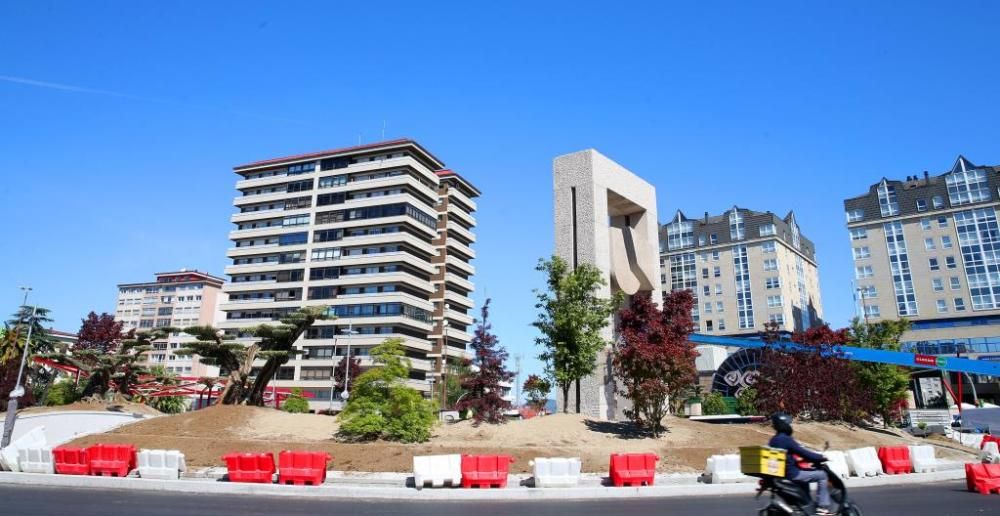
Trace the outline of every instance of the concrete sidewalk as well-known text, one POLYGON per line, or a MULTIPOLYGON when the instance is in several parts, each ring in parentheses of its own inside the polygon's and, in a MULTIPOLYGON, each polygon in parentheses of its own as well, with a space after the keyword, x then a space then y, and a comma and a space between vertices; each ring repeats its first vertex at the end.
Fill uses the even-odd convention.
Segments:
MULTIPOLYGON (((757 486, 756 482, 724 484, 700 484, 694 475, 669 475, 657 476, 656 485, 647 487, 615 488, 600 485, 600 475, 591 475, 582 479, 580 487, 540 489, 520 486, 521 478, 511 478, 507 489, 475 489, 427 488, 420 490, 403 486, 408 475, 379 473, 372 474, 333 474, 326 484, 317 487, 234 483, 208 478, 164 481, 151 479, 56 475, 1 472, 0 484, 61 487, 139 490, 166 492, 220 494, 246 494, 335 499, 395 500, 590 500, 608 499, 730 495, 737 494, 753 495, 757 486)), ((929 483, 964 479, 964 469, 947 469, 933 473, 898 475, 850 479, 847 485, 852 488, 929 483)))

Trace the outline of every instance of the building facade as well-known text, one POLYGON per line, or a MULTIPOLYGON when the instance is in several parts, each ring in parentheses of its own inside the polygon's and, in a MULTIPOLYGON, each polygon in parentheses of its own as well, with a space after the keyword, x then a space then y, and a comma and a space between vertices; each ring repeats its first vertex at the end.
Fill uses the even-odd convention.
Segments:
MULTIPOLYGON (((201 271, 181 269, 175 272, 157 273, 153 282, 119 284, 115 319, 123 323, 123 331, 135 330, 140 331, 166 327, 179 328, 214 325, 219 316, 217 309, 224 280, 201 271)), ((153 342, 153 350, 146 353, 145 366, 162 366, 169 372, 186 377, 218 376, 219 368, 202 364, 196 356, 175 354, 174 350, 183 348, 195 338, 184 333, 173 333, 166 339, 153 342)))
POLYGON ((933 354, 952 354, 958 352, 979 354, 996 353, 1000 359, 1000 232, 997 221, 997 210, 1000 205, 1000 166, 977 166, 960 155, 949 171, 939 175, 925 174, 907 177, 904 181, 883 179, 870 187, 867 194, 844 201, 853 260, 859 313, 870 321, 901 318, 909 318, 913 327, 902 337, 908 349, 933 354))
POLYGON ((670 222, 660 227, 660 259, 662 291, 667 292, 685 289, 691 290, 696 299, 694 315, 700 333, 732 336, 759 335, 767 322, 777 323, 781 331, 794 332, 822 323, 823 314, 814 245, 801 231, 792 212, 782 218, 771 212, 760 212, 734 207, 721 215, 711 216, 707 213, 700 219, 690 219, 679 210, 670 222))
POLYGON ((447 358, 465 358, 470 334, 474 266, 472 265, 477 189, 413 140, 398 140, 261 161, 235 167, 237 196, 226 274, 230 277, 220 308, 224 315, 218 324, 232 337, 248 343, 254 339, 241 329, 276 322, 283 316, 305 306, 326 306, 331 319, 317 322, 295 345, 303 352, 281 368, 272 384, 278 387, 299 387, 311 395, 310 402, 316 410, 338 405, 339 393, 330 398, 333 366, 349 353, 360 360, 363 369, 373 366, 368 351, 391 336, 401 338, 412 366, 409 384, 430 395, 447 370, 447 358))

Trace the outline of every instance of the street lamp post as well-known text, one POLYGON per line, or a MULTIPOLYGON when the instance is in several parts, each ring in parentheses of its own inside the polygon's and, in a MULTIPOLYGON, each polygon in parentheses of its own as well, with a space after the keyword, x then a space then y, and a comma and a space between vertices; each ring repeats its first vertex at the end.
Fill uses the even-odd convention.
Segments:
POLYGON ((350 377, 351 355, 351 341, 354 335, 358 334, 353 328, 353 323, 349 323, 349 329, 343 332, 348 336, 347 341, 347 345, 345 369, 344 388, 341 394, 342 399, 346 401, 349 397, 348 385, 350 377))
MULTIPOLYGON (((443 318, 442 323, 443 345, 441 351, 441 361, 440 387, 441 391, 440 395, 442 408, 447 408, 447 385, 446 378, 448 362, 447 359, 448 333, 449 321, 443 318)), ((445 311, 447 311, 449 305, 445 303, 445 311)))
MULTIPOLYGON (((28 320, 28 330, 17 376, 15 388, 9 393, 9 397, 2 438, 0 438, 0 448, 7 447, 10 443, 14 426, 16 421, 16 414, 18 406, 18 400, 24 393, 24 388, 21 384, 22 377, 26 362, 30 349, 30 344, 35 316, 37 312, 37 305, 35 305, 28 320)), ((24 294, 21 307, 26 307, 29 292, 33 289, 30 287, 20 287, 24 294)))
POLYGON ((332 415, 334 408, 335 380, 336 359, 337 339, 336 329, 334 326, 333 349, 331 356, 332 363, 331 368, 331 378, 330 393, 329 410, 332 415))

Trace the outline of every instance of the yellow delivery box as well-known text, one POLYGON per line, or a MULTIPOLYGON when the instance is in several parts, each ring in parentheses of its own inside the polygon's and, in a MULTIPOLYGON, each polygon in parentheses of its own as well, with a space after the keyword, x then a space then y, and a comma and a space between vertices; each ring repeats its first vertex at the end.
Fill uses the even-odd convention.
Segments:
POLYGON ((764 446, 740 447, 741 463, 741 470, 743 474, 754 476, 764 476, 785 477, 786 450, 764 446))

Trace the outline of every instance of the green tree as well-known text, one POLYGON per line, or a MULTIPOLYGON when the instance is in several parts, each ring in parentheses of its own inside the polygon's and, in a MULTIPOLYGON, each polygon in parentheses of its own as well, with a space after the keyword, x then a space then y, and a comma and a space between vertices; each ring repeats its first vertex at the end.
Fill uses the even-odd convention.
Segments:
POLYGON ((152 341, 164 338, 167 334, 161 329, 149 332, 131 333, 106 351, 99 349, 84 349, 59 351, 45 355, 44 357, 61 364, 78 368, 88 378, 81 394, 85 397, 94 396, 104 397, 111 389, 123 396, 130 397, 134 386, 140 383, 139 377, 150 373, 138 362, 143 359, 142 354, 152 349, 152 341))
POLYGON ((736 407, 739 414, 743 416, 757 415, 759 411, 757 405, 757 391, 752 388, 745 388, 736 396, 736 407))
POLYGON ((294 343, 316 321, 330 319, 328 306, 311 306, 299 309, 283 317, 278 325, 262 325, 241 330, 257 338, 257 342, 244 344, 228 339, 223 331, 207 326, 189 327, 182 330, 170 329, 170 331, 182 331, 199 339, 174 353, 184 355, 199 355, 201 363, 217 366, 228 375, 227 383, 219 397, 221 404, 246 404, 264 406, 263 397, 267 387, 280 367, 288 361, 291 356, 300 352, 294 348, 294 343), (256 360, 266 361, 251 382, 251 372, 256 360))
POLYGON ((610 318, 622 301, 621 292, 610 299, 599 297, 598 292, 606 283, 600 271, 594 265, 582 264, 572 271, 566 261, 554 255, 550 260, 540 260, 536 270, 546 273, 546 291, 535 290, 539 315, 533 325, 541 334, 535 342, 545 349, 538 357, 546 363, 546 373, 560 389, 563 395, 563 411, 568 412, 569 391, 574 382, 576 386, 576 413, 581 412, 580 380, 593 373, 598 353, 609 344, 601 335, 601 331, 610 323, 610 318))
POLYGON ((721 393, 717 392, 711 392, 703 395, 702 406, 703 415, 720 415, 725 414, 729 411, 727 405, 721 393))
POLYGON ((58 406, 71 404, 79 400, 81 393, 72 379, 64 379, 66 380, 57 381, 50 387, 45 400, 45 405, 50 406, 58 406))
POLYGON ((537 375, 532 374, 526 380, 523 385, 523 390, 527 399, 528 405, 537 411, 543 411, 547 402, 548 393, 551 389, 551 383, 545 379, 537 375))
MULTIPOLYGON (((188 406, 188 398, 185 396, 157 396, 145 400, 148 405, 166 414, 178 414, 184 412, 188 406)), ((149 374, 152 375, 154 380, 164 386, 172 386, 178 384, 176 375, 168 371, 161 365, 150 367, 149 374)))
POLYGON ((449 358, 445 380, 447 408, 452 408, 468 391, 462 386, 471 373, 471 361, 467 359, 462 359, 457 361, 449 358))
MULTIPOLYGON (((873 399, 874 411, 882 418, 884 426, 888 426, 889 422, 899 417, 895 412, 902 401, 906 399, 910 378, 906 369, 895 365, 864 362, 854 362, 860 382, 870 390, 873 399)), ((849 344, 857 347, 893 351, 900 351, 902 334, 910 328, 910 322, 904 319, 894 320, 885 320, 873 323, 867 323, 858 318, 853 319, 849 333, 849 344)))
POLYGON ((380 439, 405 442, 426 442, 430 437, 431 430, 436 422, 436 407, 433 401, 424 399, 418 390, 406 386, 411 363, 405 358, 401 338, 392 338, 371 349, 370 354, 376 366, 363 373, 354 383, 354 391, 340 415, 340 436, 352 440, 369 440, 380 439))
POLYGON ((295 387, 291 392, 282 405, 283 410, 290 413, 309 413, 309 404, 302 394, 302 389, 295 387))

